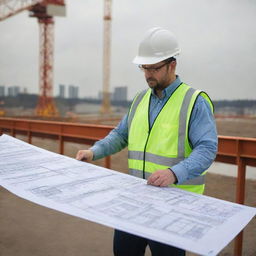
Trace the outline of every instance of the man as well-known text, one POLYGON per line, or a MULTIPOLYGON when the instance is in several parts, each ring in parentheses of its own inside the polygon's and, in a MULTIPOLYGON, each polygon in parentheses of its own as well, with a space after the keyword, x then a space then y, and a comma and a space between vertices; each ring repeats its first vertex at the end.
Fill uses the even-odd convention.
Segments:
MULTIPOLYGON (((95 160, 117 152, 128 145, 128 161, 130 174, 147 179, 149 185, 162 187, 170 185, 193 192, 202 194, 204 190, 204 174, 215 158, 217 147, 217 136, 213 113, 213 104, 206 93, 196 90, 181 82, 180 78, 175 74, 176 64, 176 57, 180 52, 177 41, 172 33, 162 28, 152 28, 145 35, 139 46, 139 51, 133 62, 144 72, 145 78, 150 88, 140 93, 135 97, 128 113, 114 130, 102 140, 96 143, 91 149, 78 151, 76 158, 80 160, 95 160)), ((114 240, 114 254, 118 256, 136 256, 143 255, 148 244, 153 256, 186 255, 184 250, 132 235, 115 229, 114 240)))

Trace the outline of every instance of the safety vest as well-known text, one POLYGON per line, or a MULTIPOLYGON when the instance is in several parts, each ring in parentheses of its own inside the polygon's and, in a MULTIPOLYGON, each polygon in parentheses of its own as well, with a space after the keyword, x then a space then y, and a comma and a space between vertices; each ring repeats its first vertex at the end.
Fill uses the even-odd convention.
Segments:
MULTIPOLYGON (((173 93, 161 110, 150 129, 149 122, 149 109, 151 89, 146 90, 138 94, 135 98, 131 106, 128 117, 128 156, 129 174, 146 179, 157 170, 170 168, 181 161, 188 157, 192 151, 188 138, 189 120, 196 100, 199 95, 203 96, 209 103, 213 113, 213 105, 207 94, 199 90, 196 90, 183 83, 173 92, 173 93)), ((186 181, 180 185, 170 185, 175 187, 202 194, 204 190, 206 169, 200 176, 186 181)))

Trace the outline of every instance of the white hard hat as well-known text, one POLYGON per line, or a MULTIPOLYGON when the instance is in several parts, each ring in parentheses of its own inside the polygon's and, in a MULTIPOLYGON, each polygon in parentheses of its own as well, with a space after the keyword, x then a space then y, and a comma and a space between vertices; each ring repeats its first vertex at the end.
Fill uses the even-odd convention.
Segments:
POLYGON ((138 64, 154 64, 162 61, 171 57, 173 57, 179 54, 180 53, 180 49, 178 45, 178 43, 174 35, 169 31, 160 27, 156 27, 149 30, 148 30, 144 36, 143 40, 141 41, 139 46, 138 55, 134 58, 133 63, 138 64))

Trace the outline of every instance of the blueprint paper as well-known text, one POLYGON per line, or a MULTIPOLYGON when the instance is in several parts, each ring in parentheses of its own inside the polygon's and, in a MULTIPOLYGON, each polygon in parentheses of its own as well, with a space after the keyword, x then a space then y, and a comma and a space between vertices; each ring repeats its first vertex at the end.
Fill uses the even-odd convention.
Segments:
POLYGON ((220 251, 241 231, 256 214, 256 208, 241 205, 168 187, 162 188, 147 185, 145 180, 63 156, 31 145, 7 135, 1 135, 0 140, 0 184, 14 194, 38 204, 75 216, 157 241, 184 249, 202 255, 215 255, 220 251))

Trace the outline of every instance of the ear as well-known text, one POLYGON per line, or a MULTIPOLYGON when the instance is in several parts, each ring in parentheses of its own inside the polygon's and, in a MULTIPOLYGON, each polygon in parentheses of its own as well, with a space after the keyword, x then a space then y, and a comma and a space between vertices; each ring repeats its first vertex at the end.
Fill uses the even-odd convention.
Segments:
POLYGON ((174 73, 175 73, 176 67, 176 59, 175 61, 171 61, 168 65, 168 68, 169 72, 174 73))
POLYGON ((171 61, 170 65, 172 70, 173 68, 175 70, 177 62, 176 63, 176 59, 175 61, 171 61))

